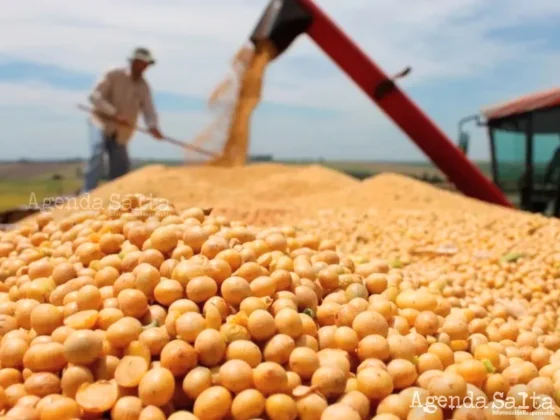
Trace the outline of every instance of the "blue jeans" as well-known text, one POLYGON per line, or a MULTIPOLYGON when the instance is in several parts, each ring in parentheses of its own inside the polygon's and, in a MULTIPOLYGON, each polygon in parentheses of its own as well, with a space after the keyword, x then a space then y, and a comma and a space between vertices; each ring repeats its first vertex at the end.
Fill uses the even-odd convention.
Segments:
POLYGON ((115 135, 108 135, 96 126, 89 124, 90 133, 90 138, 91 154, 86 166, 84 185, 82 193, 88 192, 96 188, 104 172, 103 159, 106 152, 108 156, 109 166, 109 179, 113 180, 128 173, 130 169, 130 162, 126 145, 122 145, 117 143, 115 135))

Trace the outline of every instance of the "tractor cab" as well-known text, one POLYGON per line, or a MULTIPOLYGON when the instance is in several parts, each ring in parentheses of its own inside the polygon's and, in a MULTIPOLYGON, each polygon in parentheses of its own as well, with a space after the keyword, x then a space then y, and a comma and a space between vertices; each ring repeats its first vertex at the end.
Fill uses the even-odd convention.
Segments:
POLYGON ((459 122, 459 148, 466 154, 468 150, 469 134, 462 128, 467 122, 475 121, 477 125, 487 127, 490 143, 490 168, 488 168, 494 182, 515 206, 526 211, 547 214, 560 218, 560 88, 521 97, 506 103, 484 109, 480 115, 465 118, 459 122))

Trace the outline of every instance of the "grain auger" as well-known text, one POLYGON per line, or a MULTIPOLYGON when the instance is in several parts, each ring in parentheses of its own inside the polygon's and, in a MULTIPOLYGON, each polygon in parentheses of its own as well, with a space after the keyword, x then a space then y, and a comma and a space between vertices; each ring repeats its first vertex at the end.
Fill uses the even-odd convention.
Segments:
POLYGON ((409 97, 397 86, 396 81, 410 73, 410 67, 389 78, 325 13, 313 0, 271 0, 249 38, 256 47, 263 43, 272 43, 276 49, 275 59, 286 51, 297 37, 306 33, 362 90, 375 103, 403 130, 461 192, 468 196, 495 204, 511 207, 507 199, 497 186, 491 182, 409 97))

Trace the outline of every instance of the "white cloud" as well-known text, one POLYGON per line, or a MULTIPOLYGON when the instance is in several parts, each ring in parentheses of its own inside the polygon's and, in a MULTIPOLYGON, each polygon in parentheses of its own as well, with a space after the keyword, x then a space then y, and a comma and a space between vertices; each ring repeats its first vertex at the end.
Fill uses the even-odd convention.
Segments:
POLYGON ((20 83, 16 83, 0 82, 0 107, 33 107, 50 108, 51 111, 67 114, 78 102, 82 101, 87 92, 80 92, 58 89, 40 82, 20 83))
MULTIPOLYGON (((0 0, 0 56, 60 66, 82 72, 98 74, 111 64, 123 63, 125 56, 135 46, 143 44, 152 48, 159 63, 147 75, 155 89, 204 97, 226 71, 228 60, 252 29, 267 2, 263 0, 118 0, 77 1, 63 0, 0 0)), ((414 72, 401 84, 415 94, 413 89, 450 81, 457 83, 487 74, 508 63, 534 73, 529 85, 503 88, 504 93, 523 92, 557 79, 560 69, 557 53, 543 50, 538 42, 509 40, 495 36, 495 31, 532 23, 551 21, 560 17, 560 2, 555 0, 402 0, 316 0, 329 14, 389 75, 411 64, 414 72)), ((315 128, 302 119, 283 117, 255 119, 255 149, 309 153, 319 146, 326 155, 339 155, 342 144, 365 150, 378 158, 380 145, 399 143, 398 149, 383 147, 382 158, 392 155, 418 156, 416 150, 352 83, 309 39, 302 36, 288 52, 268 69, 264 94, 266 100, 279 103, 317 106, 341 110, 342 115, 315 128), (276 126, 281 134, 267 134, 276 126), (292 139, 305 139, 294 143, 292 139)), ((45 130, 61 139, 74 138, 84 132, 73 109, 73 122, 56 121, 49 123, 40 108, 48 108, 48 116, 57 109, 66 115, 77 101, 83 101, 85 92, 60 91, 44 86, 23 83, 18 85, 0 84, 0 105, 31 106, 43 125, 36 130, 45 130)), ((162 118, 171 132, 194 134, 200 128, 204 112, 185 115, 164 114, 162 118)), ((493 102, 502 89, 480 91, 480 105, 493 102)), ((464 115, 455 115, 440 123, 454 137, 455 120, 464 115)), ((148 155, 153 152, 145 146, 143 154, 148 155)), ((24 129, 31 136, 33 127, 24 129)), ((20 131, 13 137, 24 138, 20 131)), ((58 151, 68 150, 61 146, 58 151)))
MULTIPOLYGON (((188 94, 204 95, 222 76, 229 58, 251 30, 266 4, 265 0, 152 1, 144 0, 100 0, 93 2, 77 2, 66 0, 28 0, 24 2, 1 0, 0 36, 3 40, 0 51, 16 57, 62 66, 81 71, 98 73, 111 63, 121 63, 131 48, 138 44, 150 45, 161 64, 151 70, 149 77, 158 88, 188 94)), ((380 0, 319 0, 318 4, 390 74, 412 64, 414 71, 405 84, 415 84, 443 77, 467 76, 480 73, 520 54, 533 52, 522 42, 508 42, 487 36, 490 31, 518 23, 521 18, 527 20, 560 15, 557 0, 535 0, 528 8, 526 0, 423 0, 402 0, 391 2, 380 0)), ((297 69, 292 69, 280 59, 269 71, 270 84, 267 88, 267 97, 285 102, 307 101, 312 104, 350 106, 359 94, 348 88, 345 76, 336 73, 331 63, 332 75, 314 84, 311 76, 297 81, 297 69), (275 88, 275 82, 281 85, 287 74, 296 85, 288 92, 275 88)), ((301 39, 288 51, 291 57, 312 57, 318 61, 327 59, 309 40, 301 39)))

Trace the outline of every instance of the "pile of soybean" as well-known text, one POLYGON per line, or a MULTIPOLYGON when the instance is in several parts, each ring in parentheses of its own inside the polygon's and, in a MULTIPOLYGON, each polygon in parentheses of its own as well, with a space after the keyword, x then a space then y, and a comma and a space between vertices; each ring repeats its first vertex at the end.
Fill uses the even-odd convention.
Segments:
POLYGON ((262 226, 272 226, 285 223, 296 224, 305 219, 316 219, 319 212, 323 210, 351 211, 353 217, 360 217, 359 213, 373 209, 386 211, 398 209, 433 210, 456 210, 481 213, 503 211, 495 206, 465 197, 398 174, 385 173, 360 181, 341 172, 319 165, 290 165, 271 163, 255 163, 244 166, 227 168, 195 165, 178 167, 168 167, 161 165, 146 166, 101 186, 84 196, 70 199, 68 203, 57 205, 52 214, 58 220, 77 210, 98 209, 101 204, 109 205, 127 193, 138 193, 153 197, 160 197, 171 201, 180 211, 194 206, 215 209, 215 214, 225 215, 232 220, 239 220, 262 226))
MULTIPOLYGON (((371 256, 347 254, 322 223, 307 231, 292 226, 256 228, 195 207, 179 210, 165 200, 130 194, 115 205, 100 210, 78 212, 55 221, 51 214, 43 214, 12 231, 0 234, 0 419, 204 419, 336 420, 555 419, 560 399, 559 271, 560 250, 555 244, 559 230, 540 218, 506 216, 481 222, 474 216, 446 213, 385 213, 386 218, 364 223, 385 230, 373 230, 371 256), (406 239, 407 261, 394 260, 393 247, 399 248, 399 238, 406 239)), ((333 231, 343 229, 332 219, 333 231)))

